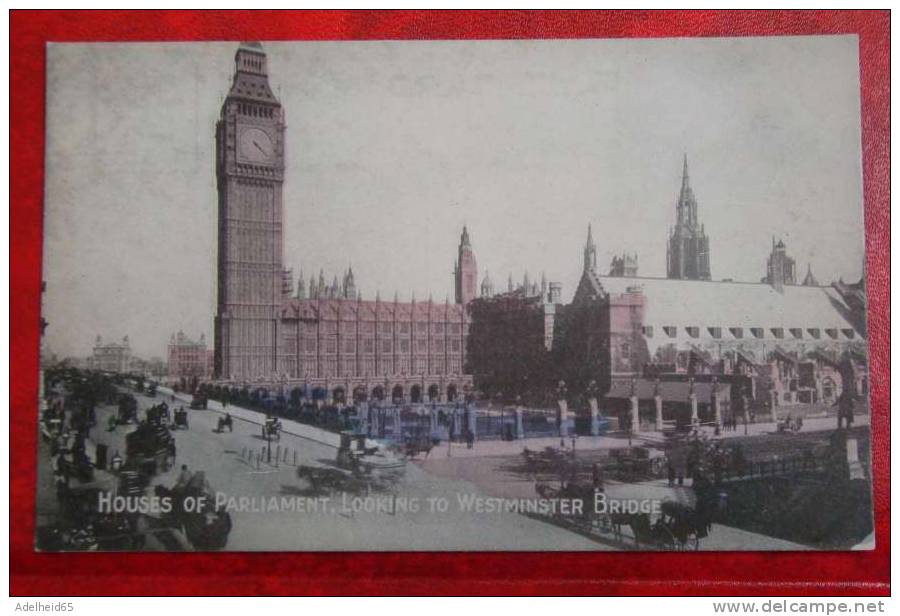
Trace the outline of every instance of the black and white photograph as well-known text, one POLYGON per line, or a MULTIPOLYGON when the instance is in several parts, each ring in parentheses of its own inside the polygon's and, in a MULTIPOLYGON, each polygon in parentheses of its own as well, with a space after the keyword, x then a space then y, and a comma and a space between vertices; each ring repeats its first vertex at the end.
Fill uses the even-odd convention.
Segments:
POLYGON ((46 53, 46 151, 35 549, 41 551, 773 551, 874 549, 858 38, 844 35, 722 38, 286 42, 282 41, 48 43, 46 53))

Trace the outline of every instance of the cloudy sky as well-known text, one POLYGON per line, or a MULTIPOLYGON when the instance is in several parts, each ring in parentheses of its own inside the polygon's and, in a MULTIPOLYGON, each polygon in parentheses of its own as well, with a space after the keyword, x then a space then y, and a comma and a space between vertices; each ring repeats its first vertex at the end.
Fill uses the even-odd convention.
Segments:
MULTIPOLYGON (((504 286, 509 272, 519 282, 525 271, 562 282, 566 300, 577 285, 587 224, 592 223, 602 266, 621 251, 637 252, 642 276, 664 276, 666 233, 673 221, 683 153, 687 153, 701 220, 709 234, 713 278, 759 281, 774 234, 784 239, 803 276, 809 262, 820 281, 859 278, 863 260, 858 63, 856 36, 782 38, 554 41, 265 43, 272 86, 288 115, 285 265, 308 276, 323 267, 329 281, 351 263, 365 297, 414 296, 442 301, 452 292, 451 273, 462 224, 469 226, 481 277, 488 269, 496 285, 504 286)), ((162 356, 172 331, 211 337, 215 307, 216 199, 214 169, 214 125, 233 72, 234 42, 171 44, 54 44, 48 49, 47 168, 44 277, 48 348, 62 355, 87 355, 97 333, 112 339, 128 334, 137 354, 162 356)))

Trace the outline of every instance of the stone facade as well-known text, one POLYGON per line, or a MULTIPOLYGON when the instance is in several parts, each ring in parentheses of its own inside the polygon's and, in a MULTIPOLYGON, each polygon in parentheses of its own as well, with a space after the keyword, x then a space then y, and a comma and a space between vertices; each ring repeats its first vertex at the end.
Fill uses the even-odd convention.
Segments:
POLYGON ((538 395, 550 386, 555 372, 551 361, 556 325, 556 314, 559 298, 549 292, 526 293, 524 285, 513 291, 491 296, 484 295, 470 303, 471 326, 467 352, 467 371, 475 375, 475 386, 487 396, 511 399, 521 395, 528 398, 538 395))
POLYGON ((284 114, 268 83, 266 56, 259 43, 242 43, 235 56, 235 71, 232 86, 222 106, 216 129, 216 174, 219 198, 218 273, 217 315, 215 321, 215 372, 223 378, 251 378, 268 377, 277 373, 277 342, 279 338, 279 315, 283 294, 283 244, 284 114))
POLYGON ((322 271, 307 284, 301 271, 295 292, 292 272, 283 262, 284 111, 269 87, 265 52, 259 43, 242 43, 236 53, 233 83, 217 124, 217 177, 219 194, 218 305, 215 328, 215 377, 221 381, 300 385, 325 392, 329 398, 369 397, 420 400, 453 399, 473 381, 464 371, 469 322, 466 307, 477 295, 477 263, 467 228, 462 230, 455 269, 455 302, 411 301, 362 300, 351 268, 328 283, 322 271))
POLYGON ((469 320, 464 306, 447 302, 407 302, 374 300, 317 298, 288 300, 283 303, 280 314, 281 338, 279 361, 283 377, 290 381, 301 381, 312 387, 322 387, 332 394, 337 387, 357 398, 373 397, 377 399, 396 398, 420 401, 426 396, 436 399, 452 399, 473 381, 464 371, 469 320))

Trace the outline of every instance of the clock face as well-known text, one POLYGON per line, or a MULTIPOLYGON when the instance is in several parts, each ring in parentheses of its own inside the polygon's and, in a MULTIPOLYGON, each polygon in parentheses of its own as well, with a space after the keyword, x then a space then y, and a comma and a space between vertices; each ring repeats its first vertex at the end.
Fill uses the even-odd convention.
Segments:
POLYGON ((273 162, 274 156, 274 145, 272 140, 266 132, 258 128, 246 128, 240 133, 239 142, 239 151, 241 158, 250 162, 259 163, 268 163, 273 162))

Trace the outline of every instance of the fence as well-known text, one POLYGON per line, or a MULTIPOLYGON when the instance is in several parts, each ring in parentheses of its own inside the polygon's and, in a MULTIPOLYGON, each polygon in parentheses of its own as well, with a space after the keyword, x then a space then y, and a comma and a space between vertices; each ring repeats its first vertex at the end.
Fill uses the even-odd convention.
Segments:
POLYGON ((516 437, 516 416, 514 410, 504 410, 495 411, 478 411, 476 417, 476 432, 478 440, 514 440, 516 437))
POLYGON ((543 410, 522 410, 522 425, 525 438, 538 437, 554 436, 559 434, 559 425, 556 412, 543 410))

